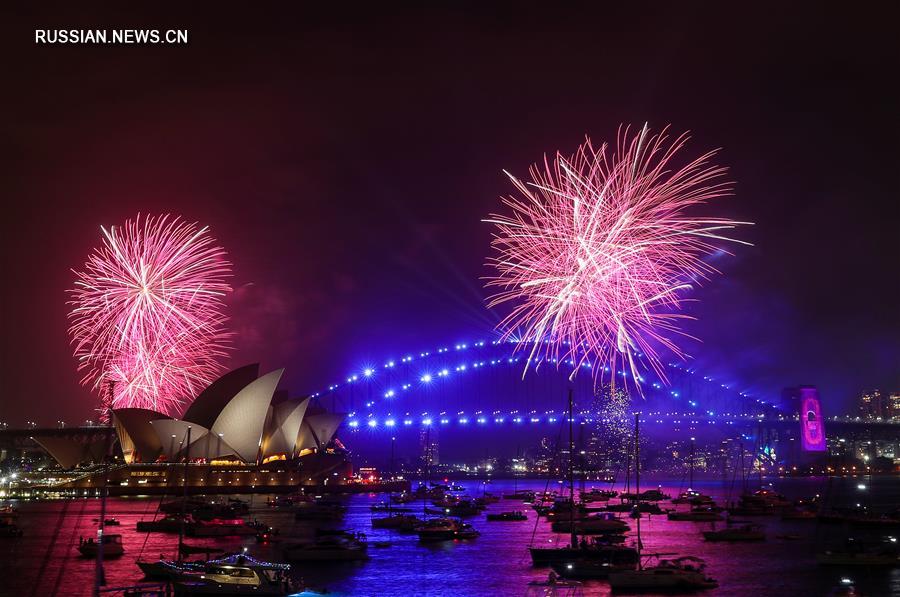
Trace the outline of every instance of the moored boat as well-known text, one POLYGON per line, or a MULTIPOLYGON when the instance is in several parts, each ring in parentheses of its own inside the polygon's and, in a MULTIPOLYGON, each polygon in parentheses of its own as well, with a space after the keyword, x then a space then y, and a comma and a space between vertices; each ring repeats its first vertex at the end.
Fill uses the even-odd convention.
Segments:
POLYGON ((489 521, 523 521, 527 520, 527 515, 521 511, 508 511, 510 512, 493 513, 487 514, 486 519, 489 521))
POLYGON ((247 536, 256 535, 259 529, 255 526, 246 522, 242 519, 213 519, 208 521, 195 521, 186 528, 188 535, 195 537, 247 536))
POLYGON ((380 518, 373 518, 371 522, 373 528, 383 528, 412 531, 423 522, 417 517, 410 514, 399 513, 380 518))
POLYGON ((556 563, 565 563, 581 559, 598 560, 621 566, 636 565, 638 561, 638 551, 633 547, 602 541, 588 542, 584 540, 574 546, 568 545, 560 547, 529 547, 533 565, 538 566, 544 566, 556 563))
POLYGON ((723 516, 717 512, 711 509, 702 507, 694 507, 690 511, 682 512, 674 511, 667 514, 668 520, 673 521, 715 522, 724 520, 723 516))
POLYGON ((747 524, 746 525, 732 526, 717 530, 705 531, 702 533, 705 540, 710 542, 723 541, 727 542, 750 541, 764 541, 766 537, 761 525, 747 524))
MULTIPOLYGON (((101 534, 103 558, 121 557, 124 553, 124 548, 122 542, 122 536, 118 534, 101 534)), ((86 557, 97 557, 98 552, 101 548, 101 543, 96 541, 92 537, 86 541, 81 543, 78 548, 79 552, 86 557)))
POLYGON ((288 577, 278 572, 260 571, 252 568, 232 565, 214 564, 207 564, 202 570, 185 572, 174 585, 175 595, 286 595, 298 588, 293 586, 288 577))
POLYGON ((616 571, 634 569, 634 564, 622 565, 615 565, 609 562, 597 559, 579 559, 569 562, 556 562, 551 565, 552 569, 561 577, 569 579, 586 580, 607 579, 610 573, 616 571))
POLYGON ((288 561, 355 561, 368 559, 367 543, 361 535, 344 534, 320 537, 312 542, 287 544, 283 549, 283 554, 288 561))
POLYGON ((574 521, 566 520, 558 520, 553 522, 551 527, 554 532, 567 533, 574 533, 579 535, 611 533, 624 533, 631 529, 628 524, 624 521, 615 517, 614 513, 602 512, 575 519, 574 521))
POLYGON ((468 539, 472 539, 477 537, 481 534, 470 525, 457 520, 446 518, 436 518, 424 522, 424 524, 416 529, 420 541, 424 542, 468 539))
POLYGON ((688 556, 669 560, 660 560, 656 566, 646 566, 633 570, 624 570, 611 572, 608 577, 611 588, 614 592, 627 591, 641 591, 674 592, 705 590, 716 588, 719 584, 705 573, 705 563, 701 559, 688 556))

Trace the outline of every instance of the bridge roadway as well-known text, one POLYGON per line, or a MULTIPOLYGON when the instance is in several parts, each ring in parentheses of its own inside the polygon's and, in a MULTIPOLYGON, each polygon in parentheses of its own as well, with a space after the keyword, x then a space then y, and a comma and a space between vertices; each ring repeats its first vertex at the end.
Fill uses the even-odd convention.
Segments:
MULTIPOLYGON (((434 415, 400 416, 375 421, 373 426, 371 418, 348 419, 347 427, 350 431, 367 427, 373 429, 418 430, 427 425, 459 429, 492 425, 521 426, 557 424, 564 420, 564 415, 550 412, 536 413, 480 413, 476 412, 468 415, 455 413, 451 416, 434 415)), ((672 413, 646 412, 641 417, 642 423, 650 427, 663 426, 671 428, 683 428, 724 427, 757 430, 799 430, 799 416, 731 415, 713 415, 697 413, 672 413)), ((115 432, 113 427, 90 426, 85 427, 11 429, 0 430, 0 450, 12 451, 38 449, 34 437, 43 437, 75 439, 87 445, 102 441, 115 432)), ((836 416, 825 419, 826 433, 830 438, 842 435, 854 436, 869 435, 873 439, 896 439, 900 434, 900 421, 873 420, 847 416, 836 416)), ((597 419, 576 412, 575 423, 594 423, 597 419)))

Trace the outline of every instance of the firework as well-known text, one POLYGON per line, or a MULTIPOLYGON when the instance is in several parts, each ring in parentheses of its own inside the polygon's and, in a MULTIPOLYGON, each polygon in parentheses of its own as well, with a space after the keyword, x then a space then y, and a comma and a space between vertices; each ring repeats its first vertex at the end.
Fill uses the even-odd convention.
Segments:
POLYGON ((223 250, 208 233, 207 229, 172 216, 144 217, 139 216, 120 227, 101 228, 104 241, 91 255, 81 271, 75 271, 74 288, 70 290, 70 336, 83 378, 81 382, 111 397, 112 407, 133 407, 150 408, 174 415, 184 399, 194 397, 222 371, 219 361, 229 349, 223 309, 223 298, 229 290, 230 265, 223 250))
POLYGON ((651 367, 662 380, 666 377, 659 357, 665 349, 684 359, 685 355, 676 343, 682 318, 681 305, 686 290, 717 272, 704 258, 721 250, 726 231, 744 223, 721 218, 706 218, 693 215, 695 208, 711 200, 731 194, 731 183, 724 178, 725 169, 710 163, 716 152, 709 152, 677 168, 673 162, 687 140, 684 134, 669 142, 667 134, 650 135, 646 126, 632 136, 628 128, 620 128, 616 147, 595 149, 588 138, 570 158, 559 154, 530 169, 531 182, 525 183, 506 173, 520 194, 503 199, 511 215, 493 215, 486 221, 496 225, 490 261, 497 273, 486 281, 488 287, 500 288, 488 303, 492 307, 507 303, 514 305, 499 326, 505 338, 514 338, 530 345, 530 364, 547 360, 573 365, 572 377, 584 365, 590 365, 597 381, 603 378, 607 366, 614 384, 618 368, 640 388, 641 370, 651 367))

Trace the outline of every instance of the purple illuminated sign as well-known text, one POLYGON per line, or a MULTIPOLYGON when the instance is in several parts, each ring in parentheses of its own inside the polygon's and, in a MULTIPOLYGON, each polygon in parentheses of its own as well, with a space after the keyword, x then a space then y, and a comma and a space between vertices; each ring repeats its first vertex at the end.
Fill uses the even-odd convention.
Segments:
POLYGON ((824 426, 817 390, 813 387, 800 387, 800 416, 802 436, 802 446, 804 451, 811 452, 821 452, 826 450, 826 442, 824 426))

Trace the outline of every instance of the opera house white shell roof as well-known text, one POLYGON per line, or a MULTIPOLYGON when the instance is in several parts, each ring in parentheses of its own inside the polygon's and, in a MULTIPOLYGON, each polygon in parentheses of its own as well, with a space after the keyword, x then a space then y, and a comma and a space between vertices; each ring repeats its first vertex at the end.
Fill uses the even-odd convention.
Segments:
POLYGON ((306 415, 311 399, 291 399, 273 405, 273 397, 283 373, 281 369, 259 376, 259 365, 248 365, 225 374, 200 394, 179 420, 145 409, 117 409, 113 411, 113 421, 127 462, 152 462, 163 455, 168 461, 188 454, 190 458, 217 459, 238 459, 248 463, 256 463, 269 456, 293 457, 305 449, 322 449, 330 442, 343 420, 344 416, 327 413, 306 415), (185 445, 190 427, 190 446, 185 445))

